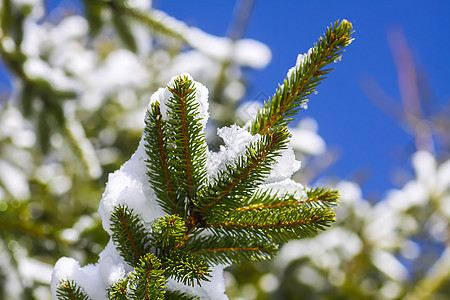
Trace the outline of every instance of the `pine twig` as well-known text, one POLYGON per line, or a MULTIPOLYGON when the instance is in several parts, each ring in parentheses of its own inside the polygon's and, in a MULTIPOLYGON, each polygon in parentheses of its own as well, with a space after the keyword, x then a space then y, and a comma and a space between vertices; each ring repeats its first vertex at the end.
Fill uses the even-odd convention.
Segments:
POLYGON ((270 128, 281 126, 286 126, 292 121, 292 117, 301 109, 302 104, 306 103, 307 99, 315 90, 325 77, 324 75, 329 74, 335 68, 325 68, 330 64, 336 61, 341 55, 345 47, 349 45, 353 39, 350 37, 353 32, 352 24, 344 19, 342 22, 336 21, 311 49, 305 56, 299 66, 296 66, 291 75, 284 80, 283 85, 279 86, 275 94, 265 103, 263 108, 258 111, 256 118, 249 129, 252 134, 266 134, 270 128))

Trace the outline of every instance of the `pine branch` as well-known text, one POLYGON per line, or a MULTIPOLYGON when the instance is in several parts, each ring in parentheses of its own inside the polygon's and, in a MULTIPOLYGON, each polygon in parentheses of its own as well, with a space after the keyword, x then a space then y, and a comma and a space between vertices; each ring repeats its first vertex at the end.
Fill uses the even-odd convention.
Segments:
POLYGON ((115 209, 110 217, 112 234, 112 238, 115 243, 118 250, 126 262, 132 266, 137 266, 141 257, 150 251, 150 237, 145 227, 142 222, 141 218, 130 209, 123 205, 119 205, 115 209))
MULTIPOLYGON (((257 141, 246 146, 245 153, 226 165, 211 182, 207 181, 206 157, 207 149, 195 83, 187 76, 178 76, 165 88, 163 103, 155 101, 147 112, 145 134, 145 143, 149 181, 157 197, 157 201, 169 215, 159 218, 148 232, 139 216, 122 204, 116 208, 110 218, 113 241, 124 260, 135 268, 128 278, 113 285, 108 292, 111 299, 191 299, 187 294, 164 290, 165 278, 170 277, 187 285, 199 285, 211 276, 210 265, 270 259, 277 252, 279 244, 295 239, 311 236, 331 225, 335 218, 332 209, 338 198, 338 192, 323 188, 281 193, 261 187, 289 140, 288 123, 327 73, 332 71, 325 67, 337 58, 351 41, 350 37, 352 28, 350 22, 344 21, 332 26, 290 75, 258 114, 250 128, 251 134, 259 134, 257 141), (207 230, 210 235, 201 235, 207 230)), ((122 2, 118 7, 128 12, 135 11, 122 2)), ((111 0, 116 5, 119 0, 111 0)))
POLYGON ((339 192, 325 187, 318 187, 320 188, 311 189, 307 191, 307 198, 306 202, 309 203, 316 203, 319 205, 329 206, 333 206, 337 204, 339 197, 339 192))
POLYGON ((169 167, 170 163, 167 152, 167 142, 165 138, 167 135, 167 129, 160 110, 160 106, 158 102, 152 104, 146 115, 144 133, 145 131, 145 142, 146 152, 149 158, 146 162, 148 163, 148 171, 149 181, 157 196, 157 200, 166 213, 173 214, 181 214, 184 206, 183 199, 179 199, 178 194, 176 194, 177 185, 171 177, 169 167))
POLYGON ((66 279, 67 280, 61 280, 58 285, 56 295, 59 300, 88 300, 90 299, 80 287, 74 282, 66 279))
POLYGON ((122 279, 113 284, 108 290, 108 299, 113 300, 126 300, 128 299, 127 294, 127 289, 128 279, 122 279))
POLYGON ((349 45, 352 40, 350 37, 353 32, 352 24, 349 21, 335 22, 319 40, 313 47, 300 64, 284 81, 282 85, 277 89, 275 94, 265 103, 263 108, 258 111, 256 118, 249 129, 252 134, 264 134, 268 132, 270 128, 281 126, 286 126, 293 120, 292 117, 303 107, 301 107, 322 81, 325 75, 333 71, 334 68, 325 68, 330 64, 336 61, 341 55, 345 47, 349 45))
POLYGON ((260 141, 252 143, 248 146, 244 155, 239 157, 236 162, 226 165, 225 170, 220 171, 215 182, 206 186, 200 191, 195 203, 200 214, 206 214, 212 209, 226 209, 230 207, 235 207, 241 204, 239 201, 242 197, 249 197, 258 186, 263 183, 265 178, 269 175, 272 166, 276 161, 276 157, 280 156, 280 151, 286 148, 287 140, 288 142, 289 133, 286 128, 280 127, 263 136, 260 141))
POLYGON ((159 300, 164 299, 165 291, 165 284, 166 280, 163 274, 164 270, 161 267, 161 262, 155 255, 148 253, 141 257, 138 264, 130 275, 129 280, 130 291, 128 297, 129 299, 140 300, 148 300, 152 299, 159 300))
POLYGON ((146 134, 146 151, 149 156, 147 161, 149 169, 149 179, 158 197, 158 203, 170 214, 177 214, 187 217, 186 205, 190 206, 189 200, 194 198, 199 187, 204 183, 206 174, 206 153, 207 147, 198 109, 199 105, 196 101, 195 96, 196 91, 193 81, 181 76, 174 80, 173 86, 168 87, 172 96, 167 101, 167 116, 168 120, 164 120, 158 103, 153 103, 147 114, 146 126, 145 130, 146 134))
POLYGON ((316 234, 319 230, 323 230, 331 225, 334 220, 334 213, 330 207, 324 206, 320 206, 315 202, 297 202, 290 205, 259 209, 246 210, 238 209, 231 210, 217 214, 211 215, 205 220, 206 228, 220 228, 220 232, 229 231, 228 235, 234 235, 244 237, 252 234, 259 237, 264 236, 270 237, 274 243, 286 242, 293 239, 312 236, 316 234))
POLYGON ((172 216, 165 216, 158 219, 152 227, 152 240, 154 245, 161 248, 162 252, 165 252, 169 249, 175 249, 179 243, 181 243, 186 232, 186 228, 184 220, 180 217, 176 215, 172 216))
POLYGON ((198 188, 202 185, 205 180, 206 168, 206 152, 207 148, 198 108, 199 104, 195 98, 196 89, 192 80, 189 80, 187 76, 179 76, 174 82, 173 87, 167 86, 172 95, 168 100, 167 105, 168 109, 167 113, 168 119, 167 124, 168 130, 171 134, 171 142, 173 142, 171 153, 173 172, 175 179, 179 185, 181 190, 178 192, 185 195, 188 199, 194 199, 198 188))
POLYGON ((189 295, 183 292, 178 291, 166 290, 165 300, 198 300, 201 298, 191 295, 189 295))
POLYGON ((148 12, 144 12, 140 10, 130 7, 126 5, 120 6, 120 13, 144 25, 151 30, 163 36, 167 36, 181 41, 187 43, 188 39, 186 38, 186 34, 187 26, 183 23, 169 16, 162 11, 154 10, 148 12))
POLYGON ((102 14, 104 11, 104 5, 103 1, 99 0, 85 0, 83 1, 84 5, 84 9, 87 21, 88 21, 89 27, 89 31, 92 35, 96 36, 100 33, 103 26, 102 14))
POLYGON ((186 250, 196 255, 199 255, 212 264, 226 264, 247 262, 251 261, 252 262, 270 259, 275 255, 278 249, 273 244, 267 243, 261 243, 261 239, 248 237, 250 238, 231 236, 223 236, 219 234, 215 234, 210 236, 198 236, 187 243, 186 250))
POLYGON ((268 209, 275 208, 279 208, 296 205, 303 203, 308 203, 320 207, 329 207, 335 205, 339 197, 338 191, 323 187, 311 189, 306 191, 306 197, 298 199, 297 192, 280 194, 279 193, 270 189, 262 189, 255 192, 248 200, 244 201, 243 205, 235 210, 237 211, 244 211, 268 209))
POLYGON ((138 49, 135 37, 132 32, 132 29, 130 28, 132 19, 127 15, 122 12, 126 11, 130 9, 127 4, 127 1, 119 0, 114 0, 110 1, 105 1, 111 10, 112 16, 111 21, 117 34, 120 39, 129 50, 136 53, 138 49))
POLYGON ((165 274, 167 277, 171 277, 182 283, 187 285, 194 286, 194 284, 200 285, 202 280, 205 281, 209 281, 208 277, 212 276, 208 273, 212 272, 210 271, 208 263, 199 256, 189 252, 181 250, 166 252, 162 260, 163 269, 165 270, 165 274))

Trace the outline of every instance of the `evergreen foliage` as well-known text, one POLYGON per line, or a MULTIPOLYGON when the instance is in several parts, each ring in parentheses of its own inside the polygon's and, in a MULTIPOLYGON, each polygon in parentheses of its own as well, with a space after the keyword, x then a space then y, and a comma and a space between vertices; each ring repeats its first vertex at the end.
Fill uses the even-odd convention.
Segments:
POLYGON ((146 28, 166 38, 171 38, 180 42, 189 43, 189 41, 186 37, 179 29, 183 30, 184 25, 180 22, 176 28, 166 24, 174 24, 174 19, 159 11, 154 10, 144 11, 131 6, 128 1, 114 0, 83 0, 86 10, 86 16, 92 33, 96 34, 100 33, 102 28, 107 21, 106 15, 115 16, 111 21, 118 36, 124 45, 131 51, 138 52, 137 42, 131 26, 138 23, 145 25, 146 28))
POLYGON ((89 300, 89 298, 81 288, 74 282, 70 280, 62 280, 58 286, 57 288, 57 292, 56 297, 57 295, 58 299, 65 300, 89 300))
POLYGON ((141 257, 138 264, 130 275, 129 278, 129 284, 130 288, 129 299, 133 299, 137 300, 144 299, 164 299, 165 290, 164 290, 165 278, 161 269, 161 264, 160 260, 150 253, 148 253, 141 257))
POLYGON ((315 91, 317 86, 322 82, 326 75, 333 71, 333 68, 328 66, 339 59, 345 47, 349 45, 353 39, 350 37, 353 32, 352 24, 344 20, 341 22, 337 21, 328 28, 326 32, 304 57, 299 66, 284 80, 283 84, 279 86, 276 92, 265 104, 264 108, 258 112, 256 119, 252 124, 251 131, 254 134, 258 133, 262 134, 267 133, 269 129, 278 126, 287 126, 292 119, 307 101, 309 96, 315 91))
MULTIPOLYGON (((197 28, 191 27, 151 6, 151 1, 118 1, 100 0, 78 1, 41 1, 1 0, 0 5, 0 70, 2 81, 0 88, 0 225, 0 299, 50 299, 50 274, 58 257, 71 256, 79 258, 82 265, 94 263, 109 238, 97 213, 98 203, 92 200, 101 197, 108 174, 119 167, 129 158, 142 134, 141 122, 130 122, 138 111, 142 112, 147 105, 147 95, 166 81, 168 73, 178 72, 187 54, 195 56, 200 68, 183 70, 197 75, 195 70, 200 73, 205 84, 220 80, 225 87, 232 84, 245 90, 241 72, 227 72, 246 66, 259 69, 268 63, 268 57, 255 56, 260 63, 259 67, 252 66, 248 59, 229 61, 229 57, 212 57, 204 50, 211 49, 197 42, 205 37, 211 41, 228 42, 227 38, 208 34, 197 28), (224 58, 229 64, 225 69, 227 76, 218 78, 215 70, 220 69, 224 58), (28 260, 39 263, 37 268, 22 267, 28 260), (134 39, 135 47, 129 45, 125 38, 134 39), (122 25, 113 27, 118 18, 122 25)), ((221 104, 230 108, 226 116, 234 120, 234 108, 243 95, 219 93, 221 104)), ((258 43, 253 49, 268 50, 266 45, 258 43)))
POLYGON ((155 220, 149 229, 137 212, 122 205, 116 207, 110 218, 111 223, 112 239, 125 262, 135 269, 126 280, 120 281, 109 288, 109 299, 161 299, 175 297, 172 291, 167 293, 164 284, 169 277, 190 286, 199 285, 210 277, 210 267, 215 264, 226 264, 240 262, 252 262, 270 259, 276 254, 279 244, 294 239, 312 236, 330 226, 334 219, 332 208, 338 198, 338 192, 325 188, 312 189, 304 193, 283 193, 261 187, 283 150, 287 148, 290 135, 286 126, 310 94, 332 69, 326 69, 351 41, 352 26, 348 21, 341 21, 334 24, 305 57, 259 113, 249 129, 253 135, 258 134, 258 140, 246 146, 245 153, 226 165, 214 178, 207 178, 206 153, 207 149, 195 84, 189 77, 180 75, 167 88, 171 95, 165 104, 164 113, 158 100, 153 101, 147 112, 144 140, 147 158, 148 179, 156 194, 158 203, 168 215, 155 220))
POLYGON ((126 300, 127 298, 127 290, 128 278, 126 279, 119 280, 110 287, 108 291, 108 298, 112 300, 126 300))
POLYGON ((125 261, 131 265, 136 266, 139 260, 142 256, 150 251, 148 245, 150 237, 147 233, 140 217, 125 206, 117 206, 114 211, 111 217, 111 228, 113 232, 112 239, 117 245, 117 247, 125 261))

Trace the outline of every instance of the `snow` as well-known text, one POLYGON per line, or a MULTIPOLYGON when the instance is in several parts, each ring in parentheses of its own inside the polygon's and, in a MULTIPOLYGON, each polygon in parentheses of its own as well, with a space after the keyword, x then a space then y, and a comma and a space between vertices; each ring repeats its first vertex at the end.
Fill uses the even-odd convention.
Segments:
POLYGON ((13 260, 11 256, 11 251, 7 248, 8 246, 4 244, 3 240, 0 240, 0 259, 2 262, 2 270, 3 274, 7 274, 7 276, 4 276, 2 280, 4 280, 2 283, 4 287, 4 293, 10 297, 9 299, 20 299, 22 286, 21 278, 20 278, 13 260))
POLYGON ((326 144, 322 137, 317 134, 318 128, 317 124, 315 120, 311 118, 305 118, 300 121, 297 126, 289 129, 292 135, 291 142, 292 147, 297 151, 309 155, 319 155, 325 153, 326 149, 326 144))
POLYGON ((138 9, 145 10, 146 10, 151 8, 152 2, 151 0, 130 0, 127 2, 128 6, 138 9))
POLYGON ((200 299, 217 300, 225 300, 229 298, 225 294, 225 283, 224 274, 223 270, 226 266, 219 265, 212 268, 211 277, 210 281, 201 281, 201 289, 197 286, 194 287, 183 285, 171 279, 168 280, 167 285, 168 289, 178 290, 187 293, 196 295, 200 297, 200 299))
POLYGON ((372 259, 375 266, 388 276, 397 281, 405 281, 408 277, 408 271, 406 267, 393 255, 387 251, 377 250, 372 253, 372 259))
POLYGON ((20 169, 8 162, 0 159, 0 181, 4 186, 11 194, 14 198, 18 200, 22 200, 29 199, 30 195, 30 190, 27 181, 26 173, 25 175, 20 169))
POLYGON ((18 268, 20 273, 25 275, 23 279, 28 282, 32 282, 35 280, 47 284, 50 282, 52 271, 52 266, 50 265, 29 257, 21 257, 18 262, 18 268))
MULTIPOLYGON (((157 101, 160 103, 160 108, 163 119, 168 119, 167 112, 167 101, 173 97, 171 92, 168 88, 174 88, 175 80, 180 78, 193 81, 192 76, 188 73, 183 73, 172 77, 170 81, 165 88, 160 88, 157 92, 153 94, 150 101, 149 106, 153 103, 157 101)), ((204 131, 209 118, 209 114, 208 109, 209 109, 208 94, 208 90, 205 86, 198 82, 194 81, 195 95, 195 100, 199 106, 198 108, 199 112, 199 117, 201 121, 204 131)))
POLYGON ((189 27, 182 22, 175 19, 160 11, 152 11, 151 16, 153 19, 164 24, 167 28, 172 30, 183 36, 187 43, 193 48, 217 61, 230 61, 240 65, 255 68, 264 68, 271 61, 271 50, 264 44, 255 40, 247 39, 242 39, 235 41, 225 37, 218 37, 207 33, 195 27, 189 27))
POLYGON ((275 194, 276 193, 281 194, 286 193, 293 194, 295 197, 300 199, 306 197, 306 191, 305 187, 301 184, 289 178, 286 178, 286 179, 275 182, 269 183, 266 182, 262 187, 264 189, 271 190, 271 194, 275 194))
POLYGON ((146 173, 147 169, 145 160, 146 158, 143 139, 141 139, 138 148, 131 158, 117 171, 109 175, 107 184, 98 211, 102 220, 103 228, 110 234, 112 234, 110 227, 110 216, 115 207, 121 204, 125 204, 140 214, 145 222, 150 222, 159 217, 165 214, 156 202, 156 197, 153 191, 149 186, 146 173))
POLYGON ((296 62, 296 65, 288 70, 287 75, 288 78, 290 78, 294 72, 296 72, 304 61, 306 61, 308 57, 311 53, 312 52, 312 48, 310 48, 307 53, 303 54, 298 54, 296 62))
POLYGON ((262 105, 262 103, 258 101, 254 100, 250 100, 245 102, 238 106, 236 113, 237 119, 239 121, 243 123, 247 123, 246 122, 255 118, 259 109, 261 109, 262 105))
POLYGON ((267 46, 257 41, 249 39, 243 39, 236 41, 232 41, 231 39, 223 37, 219 38, 211 35, 197 28, 190 28, 187 37, 188 43, 202 52, 216 60, 221 61, 232 61, 236 63, 258 69, 263 68, 271 61, 271 51, 267 46))
POLYGON ((50 66, 43 60, 39 58, 30 58, 25 62, 24 67, 25 72, 32 78, 44 78, 49 81, 51 85, 58 89, 65 90, 74 90, 78 88, 78 85, 76 81, 72 80, 65 76, 62 69, 54 69, 50 66))
POLYGON ((71 40, 76 39, 81 39, 87 36, 89 31, 89 26, 86 19, 80 16, 75 15, 65 18, 55 27, 50 30, 50 40, 57 41, 62 44, 71 40))
POLYGON ((208 177, 211 181, 218 172, 225 169, 225 165, 233 161, 239 156, 244 154, 247 146, 256 141, 261 137, 257 135, 252 136, 250 132, 245 128, 240 127, 236 125, 232 125, 229 127, 224 127, 217 130, 217 135, 222 138, 225 145, 221 145, 218 152, 207 151, 208 177))
MULTIPOLYGON (((146 225, 165 214, 156 201, 156 195, 148 183, 144 141, 143 136, 137 149, 130 159, 119 170, 109 175, 107 184, 100 203, 98 211, 102 221, 103 228, 111 235, 110 216, 116 206, 124 204, 138 212, 146 225)), ((54 297, 56 286, 61 279, 72 279, 94 300, 99 299, 105 299, 105 289, 118 280, 125 277, 132 269, 120 256, 111 239, 101 254, 97 263, 81 267, 75 259, 65 257, 60 259, 53 270, 51 287, 54 297)), ((228 163, 232 162, 239 156, 245 153, 247 147, 250 143, 258 141, 261 137, 260 135, 251 135, 248 129, 249 123, 243 127, 235 125, 219 129, 217 133, 223 140, 224 144, 218 152, 207 152, 207 159, 208 178, 213 181, 215 176, 228 163)), ((275 191, 298 193, 299 198, 305 196, 305 189, 302 185, 291 180, 290 176, 300 168, 300 162, 295 160, 294 150, 290 146, 283 150, 270 175, 262 187, 275 191)), ((225 283, 223 270, 226 266, 212 266, 212 277, 210 282, 202 282, 201 286, 189 287, 168 278, 167 288, 184 291, 198 296, 202 299, 228 299, 225 293, 225 283)), ((168 87, 173 87, 175 79, 181 76, 193 80, 192 76, 186 72, 172 78, 165 88, 160 88, 151 96, 150 104, 159 101, 163 118, 167 118, 167 101, 172 96, 168 87)), ((194 81, 196 92, 195 97, 198 103, 204 131, 209 117, 208 108, 208 89, 200 83, 194 81)), ((64 232, 64 236, 69 240, 78 234, 75 228, 71 231, 64 232)))

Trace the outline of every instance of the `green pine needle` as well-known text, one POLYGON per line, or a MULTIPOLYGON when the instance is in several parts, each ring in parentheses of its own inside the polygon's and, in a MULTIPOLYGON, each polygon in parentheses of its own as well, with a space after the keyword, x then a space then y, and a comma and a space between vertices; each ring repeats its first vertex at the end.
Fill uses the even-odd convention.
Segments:
POLYGON ((122 279, 113 284, 108 290, 108 299, 113 300, 126 300, 128 299, 127 294, 127 289, 128 279, 122 279))
POLYGON ((146 27, 153 32, 161 35, 165 37, 169 37, 178 40, 182 42, 188 42, 185 35, 183 35, 184 32, 178 30, 172 26, 167 26, 167 24, 174 24, 174 19, 161 11, 151 10, 153 11, 146 12, 127 6, 123 6, 122 13, 131 19, 142 24, 146 27))
POLYGON ((255 238, 251 236, 246 237, 230 236, 218 234, 214 232, 215 234, 207 236, 198 236, 192 241, 186 244, 186 250, 188 250, 194 254, 199 255, 212 264, 227 264, 247 262, 253 262, 271 259, 278 252, 278 247, 272 243, 261 243, 261 239, 255 238))
POLYGON ((112 238, 115 243, 118 250, 126 262, 132 266, 136 266, 138 263, 141 257, 150 251, 150 237, 139 215, 133 213, 133 210, 119 204, 114 210, 111 216, 111 229, 113 233, 112 238))
POLYGON ((185 233, 186 233, 186 228, 185 223, 182 218, 176 215, 168 215, 158 219, 152 227, 152 236, 153 244, 160 247, 163 252, 170 248, 174 248, 181 243, 185 233))
POLYGON ((166 295, 165 299, 168 300, 198 300, 201 298, 191 295, 189 295, 183 292, 178 291, 166 290, 166 295))
POLYGON ((332 206, 336 205, 338 202, 339 196, 339 192, 325 187, 318 187, 320 188, 311 189, 307 191, 307 198, 308 198, 306 202, 311 203, 316 203, 317 205, 332 206))
POLYGON ((89 300, 90 298, 85 294, 84 290, 77 285, 74 281, 69 280, 65 279, 67 280, 61 280, 58 285, 56 295, 58 299, 63 300, 89 300))
POLYGON ((202 281, 209 281, 210 273, 211 271, 207 262, 201 257, 192 253, 182 250, 175 250, 170 252, 167 252, 162 261, 163 267, 165 269, 165 273, 167 277, 171 277, 182 283, 187 285, 194 286, 195 284, 200 285, 202 281))
POLYGON ((271 199, 264 191, 260 194, 264 196, 262 204, 253 204, 210 215, 205 219, 206 227, 211 227, 216 229, 220 229, 217 233, 223 233, 223 231, 231 231, 235 236, 242 237, 253 235, 258 237, 265 236, 272 238, 272 243, 286 242, 292 239, 307 237, 315 235, 318 231, 330 226, 335 220, 335 216, 332 210, 332 202, 328 200, 333 199, 335 202, 335 193, 330 191, 326 192, 322 190, 314 190, 309 194, 307 199, 296 199, 293 194, 286 194, 284 199, 279 196, 271 199), (321 195, 328 201, 322 201, 318 199, 321 195), (333 195, 328 198, 323 195, 333 195))
POLYGON ((207 147, 198 109, 199 105, 195 100, 196 90, 193 81, 181 76, 174 81, 174 87, 167 87, 172 95, 167 103, 167 112, 168 120, 163 120, 160 110, 159 103, 152 104, 151 108, 147 113, 145 133, 146 131, 146 150, 149 157, 147 161, 148 167, 149 180, 153 187, 164 210, 170 214, 178 214, 186 218, 187 214, 185 207, 193 203, 186 202, 195 198, 198 189, 204 184, 206 176, 206 153, 207 147))
POLYGON ((179 193, 183 193, 190 199, 194 198, 199 187, 205 181, 206 167, 206 153, 207 147, 199 110, 199 104, 195 98, 196 91, 193 81, 185 77, 179 76, 174 82, 174 87, 167 87, 172 94, 167 103, 168 110, 167 113, 169 119, 167 123, 168 130, 170 135, 165 137, 170 139, 173 144, 171 148, 173 174, 180 187, 179 193))
POLYGON ((184 206, 184 200, 176 193, 177 185, 174 176, 171 177, 171 169, 172 160, 169 161, 170 153, 167 153, 167 142, 166 136, 168 135, 166 123, 162 118, 159 102, 157 102, 152 104, 150 109, 147 111, 147 115, 145 121, 146 126, 144 130, 145 134, 145 142, 146 152, 149 158, 145 161, 148 163, 148 172, 149 180, 156 194, 158 202, 165 212, 169 214, 181 214, 184 206))
POLYGON ((165 299, 165 286, 166 280, 164 276, 164 271, 161 267, 161 261, 153 254, 148 253, 141 257, 138 264, 130 275, 129 278, 129 284, 130 290, 129 295, 129 299, 138 300, 152 299, 157 300, 165 299))
POLYGON ((279 86, 275 94, 267 101, 262 109, 258 111, 255 121, 251 123, 250 132, 253 134, 264 134, 271 128, 279 126, 287 126, 300 109, 324 78, 326 74, 331 73, 334 68, 326 66, 336 61, 342 55, 344 48, 350 44, 352 40, 351 35, 353 31, 352 25, 349 21, 335 22, 311 49, 311 53, 307 54, 300 66, 296 67, 294 72, 284 80, 283 85, 279 86))
POLYGON ((237 161, 227 165, 223 171, 220 171, 215 182, 206 186, 200 191, 195 203, 200 214, 206 214, 212 209, 228 209, 230 206, 235 207, 241 205, 239 199, 246 196, 250 196, 257 187, 263 183, 266 178, 270 173, 272 167, 280 153, 281 150, 286 149, 289 136, 289 133, 286 128, 279 127, 262 136, 261 140, 253 143, 248 146, 244 155, 239 157, 237 161))

